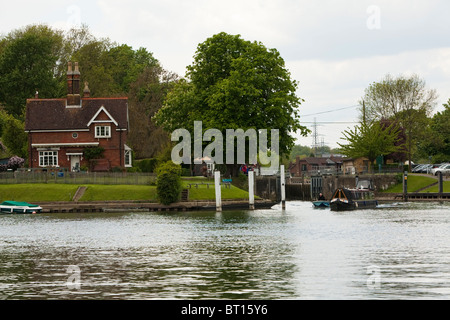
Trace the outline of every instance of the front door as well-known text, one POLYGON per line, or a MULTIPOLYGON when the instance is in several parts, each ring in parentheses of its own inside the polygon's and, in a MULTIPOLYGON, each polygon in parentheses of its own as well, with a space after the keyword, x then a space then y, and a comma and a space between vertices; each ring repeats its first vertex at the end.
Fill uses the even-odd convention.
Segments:
POLYGON ((72 155, 71 158, 71 171, 74 172, 79 172, 80 170, 80 156, 78 155, 72 155))

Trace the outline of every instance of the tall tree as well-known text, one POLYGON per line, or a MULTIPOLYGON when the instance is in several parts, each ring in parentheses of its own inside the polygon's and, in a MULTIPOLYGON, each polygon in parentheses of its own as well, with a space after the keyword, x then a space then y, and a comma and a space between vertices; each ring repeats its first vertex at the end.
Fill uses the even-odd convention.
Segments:
POLYGON ((421 143, 421 148, 422 152, 428 156, 433 156, 433 161, 437 163, 449 161, 450 159, 450 98, 448 102, 443 105, 445 109, 442 111, 435 114, 431 120, 431 123, 429 127, 429 131, 428 138, 423 140, 421 143))
POLYGON ((391 119, 399 122, 404 129, 407 137, 408 155, 410 166, 414 150, 414 146, 421 137, 423 130, 421 130, 424 126, 436 103, 437 98, 437 94, 435 90, 427 90, 425 81, 415 75, 408 77, 400 76, 396 78, 388 75, 382 80, 371 84, 365 91, 365 95, 360 103, 361 105, 361 121, 369 121, 385 119, 391 119))
POLYGON ((348 157, 355 158, 366 157, 369 161, 369 165, 370 167, 379 155, 385 156, 402 150, 403 146, 399 143, 401 140, 400 129, 398 125, 394 122, 389 125, 383 124, 379 121, 374 121, 368 122, 366 121, 357 126, 353 129, 349 129, 343 132, 344 137, 340 139, 347 140, 346 144, 337 143, 340 147, 341 152, 348 157))
POLYGON ((160 127, 156 126, 152 118, 155 114, 162 106, 166 96, 173 86, 178 77, 175 73, 169 72, 158 66, 146 68, 139 76, 136 81, 131 84, 129 95, 129 108, 130 124, 130 130, 128 138, 128 142, 132 146, 136 158, 152 158, 159 154, 170 141, 168 133, 160 127))
POLYGON ((18 118, 22 117, 24 109, 26 103, 26 99, 34 97, 36 90, 41 98, 56 98, 61 96, 63 92, 60 75, 57 74, 57 64, 60 55, 63 49, 63 36, 62 32, 56 31, 45 25, 33 25, 12 32, 2 40, 2 48, 0 56, 0 102, 8 112, 18 118))
POLYGON ((7 147, 11 155, 16 155, 23 158, 27 158, 28 148, 27 141, 28 143, 28 137, 25 132, 24 123, 21 121, 9 115, 5 120, 4 128, 3 132, 2 139, 3 144, 7 147))
POLYGON ((294 143, 295 139, 290 134, 297 131, 306 136, 308 129, 300 125, 298 108, 302 101, 296 94, 298 83, 292 79, 279 52, 275 49, 267 49, 262 43, 246 41, 238 35, 230 35, 222 32, 209 38, 204 42, 198 45, 193 62, 187 69, 187 80, 179 81, 174 90, 169 93, 165 105, 156 115, 157 122, 170 132, 181 127, 192 131, 194 121, 203 121, 203 129, 213 128, 223 131, 229 129, 280 129, 280 154, 287 156, 294 143))

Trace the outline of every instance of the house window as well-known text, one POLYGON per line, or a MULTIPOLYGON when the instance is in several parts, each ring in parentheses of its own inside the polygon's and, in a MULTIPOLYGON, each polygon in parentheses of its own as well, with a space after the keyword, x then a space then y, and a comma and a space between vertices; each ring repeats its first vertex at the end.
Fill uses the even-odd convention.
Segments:
POLYGON ((111 127, 109 126, 96 126, 95 129, 95 138, 110 138, 111 136, 111 127))
POLYGON ((131 167, 132 165, 132 159, 131 150, 125 150, 125 167, 131 167))
POLYGON ((54 166, 58 166, 58 152, 56 151, 40 151, 39 154, 39 166, 44 167, 54 166))

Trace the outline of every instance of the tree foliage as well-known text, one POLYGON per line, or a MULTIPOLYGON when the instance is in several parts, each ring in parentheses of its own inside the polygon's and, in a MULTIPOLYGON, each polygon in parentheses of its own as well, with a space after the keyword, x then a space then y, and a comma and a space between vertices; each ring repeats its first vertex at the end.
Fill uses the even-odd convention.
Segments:
POLYGON ((365 90, 365 95, 360 103, 361 107, 361 121, 370 121, 385 119, 390 119, 397 122, 404 128, 407 140, 408 159, 411 160, 416 150, 416 146, 419 140, 423 138, 424 127, 426 127, 428 119, 436 103, 437 98, 437 94, 435 90, 427 90, 425 81, 416 75, 408 77, 400 76, 394 79, 390 74, 380 81, 372 84, 365 90))
POLYGON ((424 154, 428 156, 432 156, 435 163, 448 162, 450 159, 450 98, 447 103, 443 104, 445 109, 441 112, 436 113, 431 120, 428 132, 428 138, 423 140, 420 146, 424 154))
MULTIPOLYGON (((162 69, 157 59, 145 48, 134 49, 128 45, 114 43, 108 38, 100 39, 93 36, 86 25, 64 32, 45 25, 31 25, 11 32, 0 40, 0 107, 22 122, 27 99, 35 97, 35 91, 39 91, 39 98, 64 98, 67 93, 66 73, 68 61, 78 61, 81 73, 81 83, 88 82, 91 97, 104 97, 125 96, 129 98, 129 116, 130 122, 129 145, 137 150, 135 154, 137 158, 151 157, 160 152, 168 135, 156 127, 151 118, 160 107, 176 76, 162 69), (150 140, 150 135, 157 138, 150 140), (162 144, 157 143, 161 140, 162 144)), ((5 130, 5 124, 0 120, 0 131, 5 130)), ((26 148, 26 142, 24 146, 17 145, 16 149, 26 148)), ((17 140, 17 144, 24 142, 17 140)))
POLYGON ((42 98, 55 98, 60 97, 64 90, 61 84, 61 75, 57 73, 57 67, 60 60, 60 55, 63 51, 64 41, 62 33, 43 25, 33 25, 12 32, 2 40, 3 45, 0 56, 0 102, 9 113, 17 118, 22 117, 26 103, 26 99, 34 97, 37 90, 42 98))
POLYGON ((352 158, 366 157, 371 165, 379 155, 388 155, 402 150, 403 145, 399 143, 401 141, 400 130, 398 124, 394 122, 387 126, 382 124, 380 121, 372 121, 371 123, 364 122, 357 126, 353 129, 349 129, 343 132, 344 137, 340 138, 348 142, 345 144, 338 143, 343 154, 352 158))
POLYGON ((224 33, 219 33, 199 44, 193 62, 187 69, 187 80, 181 80, 168 95, 164 107, 160 109, 156 116, 157 123, 170 132, 180 128, 189 129, 192 133, 194 121, 202 121, 204 130, 214 128, 223 131, 227 129, 280 129, 280 153, 287 156, 294 143, 294 138, 289 134, 299 131, 304 135, 309 131, 300 125, 298 108, 302 101, 296 94, 298 83, 292 79, 279 52, 275 49, 267 49, 262 43, 243 40, 239 35, 231 35, 224 33))
POLYGON ((162 149, 162 147, 168 144, 170 140, 167 132, 157 126, 152 118, 162 106, 164 100, 168 93, 172 89, 174 82, 179 78, 176 74, 169 72, 158 66, 145 68, 136 81, 131 84, 129 98, 130 123, 131 123, 128 141, 133 148, 137 158, 154 158, 162 149))
POLYGON ((2 139, 3 143, 8 149, 11 155, 16 155, 23 158, 27 158, 28 154, 27 144, 28 140, 28 136, 25 132, 24 123, 21 121, 10 116, 5 119, 2 139))

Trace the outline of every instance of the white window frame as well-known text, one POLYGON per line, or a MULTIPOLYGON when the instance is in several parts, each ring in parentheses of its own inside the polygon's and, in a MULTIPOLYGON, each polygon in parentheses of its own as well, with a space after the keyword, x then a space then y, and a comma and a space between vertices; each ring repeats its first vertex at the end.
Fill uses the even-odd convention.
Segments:
POLYGON ((125 167, 132 167, 132 149, 125 145, 124 156, 124 161, 125 167))
POLYGON ((95 126, 95 138, 111 138, 111 126, 107 125, 109 126, 95 126), (103 131, 102 129, 103 127, 103 131))
POLYGON ((42 167, 58 167, 58 151, 39 151, 39 166, 42 167))

